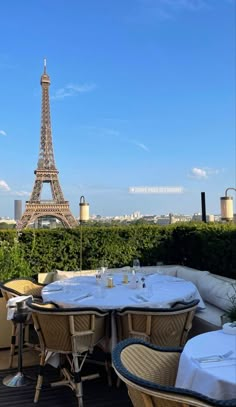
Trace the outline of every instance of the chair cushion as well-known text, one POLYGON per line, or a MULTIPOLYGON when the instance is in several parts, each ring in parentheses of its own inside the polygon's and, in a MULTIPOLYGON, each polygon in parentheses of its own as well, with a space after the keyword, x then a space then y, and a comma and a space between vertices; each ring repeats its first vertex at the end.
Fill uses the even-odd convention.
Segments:
POLYGON ((221 309, 225 311, 230 308, 231 304, 229 297, 234 295, 235 293, 234 289, 232 285, 233 281, 232 282, 226 281, 213 275, 210 274, 203 277, 205 278, 199 280, 198 284, 198 288, 203 299, 221 309))
MULTIPOLYGON (((199 290, 199 282, 202 281, 204 282, 205 281, 205 277, 211 273, 208 271, 203 271, 187 267, 182 266, 178 266, 177 269, 177 277, 182 278, 185 280, 193 282, 197 287, 199 290)), ((202 294, 201 291, 200 294, 202 294)))

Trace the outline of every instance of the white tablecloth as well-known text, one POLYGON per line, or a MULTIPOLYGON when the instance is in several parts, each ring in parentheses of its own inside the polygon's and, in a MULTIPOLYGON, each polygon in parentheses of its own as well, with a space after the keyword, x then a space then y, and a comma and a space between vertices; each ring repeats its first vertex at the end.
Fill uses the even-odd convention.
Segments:
MULTIPOLYGON (((195 285, 191 282, 170 276, 156 274, 145 276, 145 282, 146 288, 133 288, 131 283, 126 284, 122 283, 123 276, 122 273, 113 273, 114 288, 109 288, 102 284, 98 284, 95 276, 82 276, 54 282, 44 287, 42 293, 44 302, 48 301, 52 301, 63 307, 75 307, 94 306, 103 309, 119 309, 128 306, 154 307, 158 308, 163 307, 169 307, 174 302, 183 300, 188 301, 195 299, 200 299, 199 307, 204 309, 204 303, 195 285)), ((142 275, 137 273, 137 278, 141 284, 142 275)), ((131 281, 131 274, 129 278, 131 281)))
POLYGON ((202 334, 190 339, 185 346, 181 356, 176 382, 176 387, 184 388, 196 391, 212 398, 225 400, 229 399, 236 398, 236 335, 225 334, 222 330, 202 334), (208 362, 200 363, 194 359, 197 358, 214 355, 220 355, 225 353, 232 350, 232 354, 230 355, 228 360, 217 362, 208 362))

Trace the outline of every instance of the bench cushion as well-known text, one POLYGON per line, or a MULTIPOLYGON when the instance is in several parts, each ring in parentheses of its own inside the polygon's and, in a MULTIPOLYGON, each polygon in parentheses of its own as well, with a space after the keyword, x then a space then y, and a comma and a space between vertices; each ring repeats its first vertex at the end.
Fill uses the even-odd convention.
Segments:
POLYGON ((211 274, 204 276, 204 278, 199 280, 198 284, 198 288, 203 299, 209 303, 225 311, 230 308, 231 304, 229 297, 233 296, 235 293, 234 289, 232 285, 233 281, 231 282, 228 281, 211 274))
MULTIPOLYGON (((210 274, 210 272, 208 271, 202 271, 195 269, 187 267, 182 266, 178 266, 177 269, 177 277, 182 278, 185 280, 190 281, 196 285, 199 290, 199 282, 201 281, 205 281, 206 276, 210 274)), ((200 293, 202 296, 201 290, 200 293)))
POLYGON ((141 268, 140 272, 146 274, 162 273, 166 275, 174 276, 175 278, 176 274, 177 266, 173 265, 174 266, 170 265, 167 266, 165 265, 161 266, 147 266, 141 267, 141 268))

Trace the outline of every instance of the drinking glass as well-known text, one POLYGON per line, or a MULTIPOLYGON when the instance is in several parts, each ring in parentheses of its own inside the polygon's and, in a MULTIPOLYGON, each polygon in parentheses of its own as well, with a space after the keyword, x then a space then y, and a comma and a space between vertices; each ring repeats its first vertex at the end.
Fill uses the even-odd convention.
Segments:
POLYGON ((162 270, 163 262, 159 261, 156 263, 157 269, 157 273, 159 274, 163 274, 163 268, 162 270))
POLYGON ((140 263, 139 259, 134 259, 133 262, 133 269, 136 271, 134 272, 138 272, 140 269, 140 263))
POLYGON ((123 270, 123 278, 122 282, 125 284, 127 284, 129 281, 128 275, 129 271, 129 267, 124 267, 123 270))
POLYGON ((103 273, 107 271, 106 270, 108 269, 108 264, 107 260, 103 259, 101 262, 101 269, 103 273))

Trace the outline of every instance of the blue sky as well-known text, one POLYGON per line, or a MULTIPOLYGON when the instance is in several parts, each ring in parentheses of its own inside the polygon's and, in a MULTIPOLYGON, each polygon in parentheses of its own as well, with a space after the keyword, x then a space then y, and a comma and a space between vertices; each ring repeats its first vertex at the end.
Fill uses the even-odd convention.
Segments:
MULTIPOLYGON (((138 210, 145 214, 192 213, 201 211, 201 192, 205 192, 207 213, 220 213, 220 198, 228 187, 236 187, 236 153, 235 82, 236 75, 235 42, 235 0, 26 0, 11 0, 0 4, 1 24, 0 73, 0 216, 14 217, 14 199, 28 200, 33 187, 39 152, 41 107, 41 89, 39 81, 43 70, 43 58, 47 57, 47 70, 50 77, 51 117, 55 159, 65 199, 70 201, 72 213, 78 217, 80 196, 84 195, 90 206, 90 213, 110 216, 127 214, 138 210), (183 192, 163 194, 129 193, 129 187, 179 187, 183 192)), ((48 191, 44 189, 42 198, 47 198, 48 191)))

